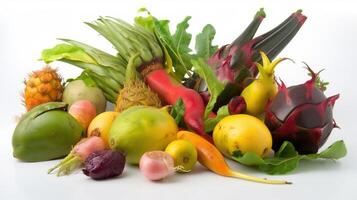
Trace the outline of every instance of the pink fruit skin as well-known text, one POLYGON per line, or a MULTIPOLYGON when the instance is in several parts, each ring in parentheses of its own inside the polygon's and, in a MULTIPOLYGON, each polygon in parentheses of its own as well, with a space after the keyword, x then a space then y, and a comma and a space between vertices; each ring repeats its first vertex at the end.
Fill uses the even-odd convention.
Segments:
POLYGON ((95 107, 90 101, 86 100, 79 100, 72 104, 68 111, 80 124, 84 130, 86 130, 92 120, 95 118, 96 114, 96 109, 95 107))
POLYGON ((150 180, 155 181, 160 180, 168 176, 172 172, 174 164, 174 160, 173 159, 170 155, 166 155, 167 153, 160 151, 151 151, 153 152, 148 152, 146 153, 141 157, 139 165, 140 169, 144 176, 150 180))

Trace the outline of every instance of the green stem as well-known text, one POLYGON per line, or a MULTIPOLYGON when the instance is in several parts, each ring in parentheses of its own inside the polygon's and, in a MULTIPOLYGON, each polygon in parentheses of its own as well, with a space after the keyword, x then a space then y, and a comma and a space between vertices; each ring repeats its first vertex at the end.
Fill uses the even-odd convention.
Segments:
POLYGON ((100 19, 92 23, 87 23, 89 22, 84 23, 86 24, 96 31, 109 41, 111 42, 118 52, 120 52, 121 57, 125 60, 128 60, 130 56, 123 52, 127 52, 127 48, 123 45, 121 44, 121 40, 110 30, 105 27, 105 25, 101 19, 100 19))
POLYGON ((123 77, 121 80, 120 77, 122 77, 121 73, 112 69, 110 69, 110 73, 107 69, 109 68, 104 68, 104 67, 92 64, 82 62, 78 61, 74 61, 65 59, 62 59, 61 61, 74 65, 80 68, 89 70, 96 74, 97 74, 100 76, 106 77, 110 77, 110 79, 117 82, 117 84, 123 84, 123 77))
POLYGON ((123 85, 118 83, 112 79, 105 76, 101 76, 95 73, 91 72, 88 73, 98 81, 95 82, 100 82, 104 84, 107 87, 113 90, 114 91, 119 91, 120 87, 121 89, 123 85))
POLYGON ((81 166, 82 165, 82 161, 80 157, 79 156, 75 156, 60 165, 57 174, 57 176, 66 175, 70 173, 81 166))
POLYGON ((131 82, 136 80, 137 74, 136 68, 137 66, 133 64, 135 64, 135 60, 139 57, 140 54, 138 53, 136 54, 131 57, 130 58, 128 62, 127 69, 126 67, 125 83, 127 83, 127 84, 131 82))
POLYGON ((101 89, 103 92, 107 100, 113 103, 115 103, 118 92, 121 89, 119 88, 116 90, 111 89, 110 87, 105 84, 107 83, 103 83, 103 81, 94 76, 91 76, 91 77, 101 89))
POLYGON ((125 71, 125 67, 127 63, 125 60, 119 57, 114 56, 101 50, 91 46, 74 40, 60 38, 58 39, 80 48, 84 51, 90 56, 99 64, 103 66, 110 67, 119 71, 125 71))
POLYGON ((107 101, 108 101, 115 104, 116 100, 116 97, 110 95, 104 92, 103 93, 104 95, 107 101))
POLYGON ((68 161, 75 157, 75 155, 71 153, 70 154, 66 156, 63 160, 53 167, 49 169, 47 173, 49 174, 56 169, 68 161))

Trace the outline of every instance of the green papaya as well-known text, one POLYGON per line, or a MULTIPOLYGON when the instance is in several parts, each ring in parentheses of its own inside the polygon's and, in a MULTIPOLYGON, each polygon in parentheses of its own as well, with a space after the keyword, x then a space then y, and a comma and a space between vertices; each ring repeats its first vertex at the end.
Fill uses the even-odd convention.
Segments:
POLYGON ((81 139, 83 131, 76 119, 66 112, 67 104, 60 102, 49 102, 35 107, 25 114, 15 128, 12 139, 13 152, 13 156, 23 161, 30 162, 44 161, 62 157, 68 154, 76 143, 81 139))

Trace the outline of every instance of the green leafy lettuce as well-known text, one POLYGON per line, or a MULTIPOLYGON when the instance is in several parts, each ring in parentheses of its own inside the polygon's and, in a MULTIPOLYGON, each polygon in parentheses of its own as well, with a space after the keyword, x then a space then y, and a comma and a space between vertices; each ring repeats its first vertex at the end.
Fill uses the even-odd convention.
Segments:
POLYGON ((316 154, 300 155, 298 153, 295 149, 292 143, 285 141, 281 146, 279 150, 275 153, 274 157, 270 158, 261 158, 256 154, 250 152, 243 154, 239 151, 234 152, 230 158, 242 164, 250 166, 255 166, 260 170, 265 172, 269 174, 285 174, 294 170, 297 168, 300 160, 312 160, 321 158, 322 159, 327 159, 336 160, 344 157, 347 153, 346 147, 344 142, 341 140, 334 143, 322 152, 316 154))
POLYGON ((210 95, 210 98, 208 103, 206 106, 204 115, 204 119, 207 119, 209 114, 211 113, 216 102, 217 98, 224 88, 224 86, 217 78, 214 72, 205 61, 203 58, 199 58, 195 59, 192 59, 191 61, 194 67, 195 71, 200 77, 206 81, 210 95))
POLYGON ((196 38, 195 48, 196 52, 196 56, 206 59, 206 60, 217 51, 218 47, 217 45, 212 45, 212 42, 216 33, 215 29, 214 28, 211 24, 207 24, 203 29, 202 32, 197 35, 196 38))
MULTIPOLYGON (((192 18, 189 16, 185 17, 181 22, 176 25, 176 29, 174 33, 171 32, 169 25, 169 20, 163 19, 165 20, 158 19, 152 16, 150 12, 146 8, 142 8, 138 11, 147 15, 145 16, 139 16, 135 18, 136 24, 140 25, 148 30, 152 31, 156 36, 158 40, 161 45, 164 52, 166 63, 166 67, 173 68, 172 73, 171 73, 178 81, 182 81, 184 77, 192 75, 192 68, 193 64, 190 60, 198 57, 206 59, 212 55, 217 49, 217 46, 212 46, 212 41, 214 37, 216 32, 213 26, 209 24, 205 26, 201 32, 196 36, 196 42, 195 47, 196 53, 194 53, 190 47, 192 36, 187 30, 189 26, 189 20, 192 18)), ((171 68, 167 70, 171 72, 171 68)))

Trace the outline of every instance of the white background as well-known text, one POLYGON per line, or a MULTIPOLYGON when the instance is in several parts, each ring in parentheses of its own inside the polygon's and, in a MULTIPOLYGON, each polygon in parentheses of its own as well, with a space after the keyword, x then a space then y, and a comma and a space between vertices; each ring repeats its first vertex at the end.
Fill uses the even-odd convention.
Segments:
MULTIPOLYGON (((91 4, 88 0, 78 1, 68 1, 37 0, 33 1, 0 1, 0 95, 0 199, 120 199, 263 199, 357 199, 356 152, 357 148, 356 135, 356 80, 357 12, 353 1, 288 1, 247 1, 182 1, 109 1, 101 0, 91 4), (59 177, 46 174, 47 169, 58 161, 25 164, 12 158, 11 136, 15 126, 14 117, 24 112, 20 95, 24 86, 22 82, 29 72, 42 67, 43 63, 37 61, 42 49, 51 47, 57 43, 56 38, 62 37, 76 39, 100 47, 109 52, 114 52, 110 45, 82 22, 94 20, 99 16, 109 15, 131 21, 136 14, 136 10, 144 5, 158 18, 170 18, 174 24, 188 15, 192 16, 189 31, 196 34, 207 23, 211 23, 216 27, 217 33, 215 43, 221 45, 233 41, 249 22, 260 7, 264 7, 267 14, 258 34, 262 33, 272 28, 286 18, 294 11, 301 8, 309 18, 298 34, 280 55, 294 59, 296 64, 285 62, 278 67, 277 74, 289 85, 303 82, 308 78, 301 62, 305 61, 316 70, 325 68, 322 77, 330 82, 327 92, 329 96, 340 92, 341 98, 337 101, 334 112, 336 120, 341 127, 341 130, 335 129, 324 148, 338 139, 345 139, 349 152, 347 157, 337 162, 325 161, 302 162, 297 170, 287 175, 271 177, 259 172, 231 163, 232 167, 257 176, 284 179, 292 181, 293 185, 280 186, 259 184, 230 178, 224 178, 209 172, 202 167, 198 167, 192 174, 176 175, 162 182, 154 183, 145 180, 136 168, 128 166, 120 178, 99 182, 93 181, 79 173, 66 177, 59 177)), ((78 75, 80 71, 73 67, 59 63, 53 64, 66 79, 78 75)))

